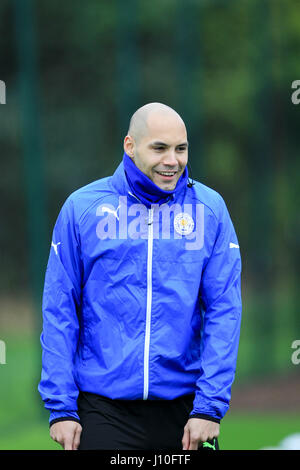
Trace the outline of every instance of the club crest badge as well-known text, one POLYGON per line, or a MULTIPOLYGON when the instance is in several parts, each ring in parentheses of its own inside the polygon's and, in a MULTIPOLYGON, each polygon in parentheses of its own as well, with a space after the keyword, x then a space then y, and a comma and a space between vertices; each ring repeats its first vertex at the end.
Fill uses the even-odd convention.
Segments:
POLYGON ((174 221, 174 228, 178 234, 184 235, 188 235, 193 232, 194 228, 194 222, 192 217, 187 213, 180 213, 175 216, 174 221))

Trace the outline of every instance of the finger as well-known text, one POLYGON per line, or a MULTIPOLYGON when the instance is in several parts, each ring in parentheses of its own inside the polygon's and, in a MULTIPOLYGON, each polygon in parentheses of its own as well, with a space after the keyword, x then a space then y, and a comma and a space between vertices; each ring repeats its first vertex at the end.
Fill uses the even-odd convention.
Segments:
POLYGON ((64 448, 64 443, 62 438, 61 437, 54 434, 50 434, 50 436, 52 440, 60 445, 64 448))
POLYGON ((198 450, 199 441, 198 440, 190 439, 190 441, 189 445, 188 450, 198 450))
POLYGON ((52 430, 50 430, 50 436, 53 441, 58 442, 58 439, 55 433, 52 432, 52 430))
POLYGON ((72 448, 72 444, 69 442, 68 442, 64 444, 64 450, 68 451, 72 451, 73 450, 72 448))
POLYGON ((184 429, 184 432, 182 440, 183 450, 187 450, 189 447, 189 431, 186 429, 184 429))
POLYGON ((71 438, 69 437, 65 439, 63 444, 64 446, 64 450, 73 450, 73 439, 69 439, 71 438))
POLYGON ((73 450, 77 450, 80 444, 81 429, 77 429, 79 430, 76 430, 73 443, 73 450))

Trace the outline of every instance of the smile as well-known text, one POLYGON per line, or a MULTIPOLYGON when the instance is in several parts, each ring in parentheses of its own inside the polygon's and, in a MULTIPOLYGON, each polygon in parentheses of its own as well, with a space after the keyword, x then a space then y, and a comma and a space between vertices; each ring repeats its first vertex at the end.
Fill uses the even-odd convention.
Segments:
POLYGON ((174 171, 176 172, 161 172, 157 171, 158 174, 162 176, 172 177, 178 172, 174 171))

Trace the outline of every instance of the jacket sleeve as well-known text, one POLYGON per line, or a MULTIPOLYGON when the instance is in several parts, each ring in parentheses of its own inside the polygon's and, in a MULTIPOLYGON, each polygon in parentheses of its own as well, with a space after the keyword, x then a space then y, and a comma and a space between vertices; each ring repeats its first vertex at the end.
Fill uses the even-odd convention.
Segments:
POLYGON ((74 421, 80 423, 80 419, 78 413, 75 411, 55 411, 51 410, 49 418, 49 427, 50 427, 57 422, 62 421, 74 421))
POLYGON ((74 360, 79 334, 79 317, 81 290, 82 267, 80 253, 80 244, 78 228, 74 219, 73 201, 68 198, 60 212, 55 225, 45 277, 42 306, 43 314, 43 327, 41 335, 42 355, 42 369, 41 378, 38 388, 46 409, 52 410, 50 417, 57 416, 68 416, 70 411, 76 417, 78 390, 74 378, 74 360))
POLYGON ((241 257, 237 237, 225 203, 221 197, 221 208, 215 240, 212 252, 203 271, 200 290, 203 310, 203 318, 201 344, 200 375, 197 381, 195 397, 190 417, 197 414, 210 417, 218 421, 223 418, 228 409, 231 395, 231 386, 234 380, 236 365, 240 332, 240 325, 242 308, 241 295, 241 257))

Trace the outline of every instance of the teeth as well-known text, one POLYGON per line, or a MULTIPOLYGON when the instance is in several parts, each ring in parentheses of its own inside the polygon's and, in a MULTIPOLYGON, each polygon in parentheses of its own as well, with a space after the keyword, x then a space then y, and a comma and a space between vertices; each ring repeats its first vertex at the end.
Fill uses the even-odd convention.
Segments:
POLYGON ((171 172, 160 172, 158 173, 164 175, 168 176, 172 176, 176 173, 175 172, 169 173, 171 172))

